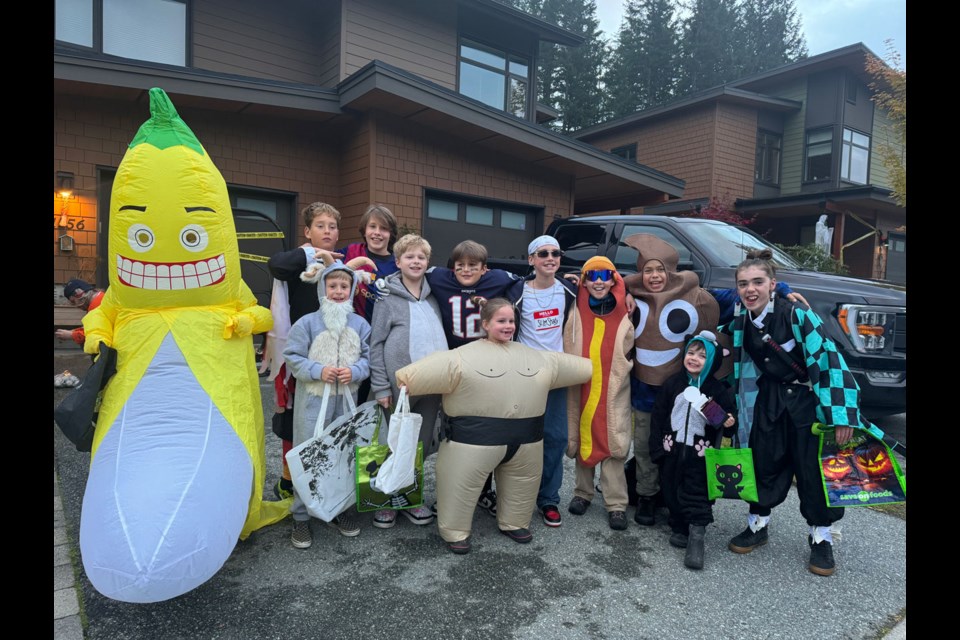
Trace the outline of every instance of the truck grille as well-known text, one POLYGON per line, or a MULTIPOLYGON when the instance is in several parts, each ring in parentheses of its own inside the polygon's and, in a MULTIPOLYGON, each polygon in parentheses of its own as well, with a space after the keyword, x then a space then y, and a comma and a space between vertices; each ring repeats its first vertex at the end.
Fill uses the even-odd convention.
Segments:
POLYGON ((894 352, 904 354, 906 353, 906 344, 907 324, 906 311, 896 314, 896 318, 894 332, 894 352))

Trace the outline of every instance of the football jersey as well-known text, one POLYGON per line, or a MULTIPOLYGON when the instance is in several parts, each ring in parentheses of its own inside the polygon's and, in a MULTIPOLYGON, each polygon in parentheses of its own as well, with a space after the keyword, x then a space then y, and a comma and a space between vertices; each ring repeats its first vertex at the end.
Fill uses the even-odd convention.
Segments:
POLYGON ((508 286, 520 278, 504 270, 494 269, 484 273, 473 287, 466 287, 457 280, 453 270, 440 267, 434 267, 427 270, 426 277, 440 310, 442 323, 449 348, 453 349, 466 344, 484 336, 480 319, 480 309, 470 298, 478 296, 488 299, 504 295, 508 286))

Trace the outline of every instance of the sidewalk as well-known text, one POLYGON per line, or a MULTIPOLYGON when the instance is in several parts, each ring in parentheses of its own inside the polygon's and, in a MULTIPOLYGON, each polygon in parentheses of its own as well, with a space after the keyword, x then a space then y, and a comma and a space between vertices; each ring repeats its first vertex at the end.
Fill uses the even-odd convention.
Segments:
POLYGON ((54 486, 54 640, 83 640, 84 636, 81 621, 78 593, 71 561, 71 545, 67 534, 65 517, 59 487, 58 478, 55 467, 53 480, 54 486))

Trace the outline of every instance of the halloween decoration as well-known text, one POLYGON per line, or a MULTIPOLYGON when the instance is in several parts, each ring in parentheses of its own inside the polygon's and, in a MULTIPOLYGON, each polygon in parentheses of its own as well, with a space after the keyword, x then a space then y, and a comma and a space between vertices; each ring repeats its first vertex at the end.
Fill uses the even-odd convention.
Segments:
POLYGON ((151 117, 140 127, 118 167, 111 194, 107 261, 110 285, 100 306, 84 316, 85 352, 97 353, 101 343, 117 349, 117 372, 106 386, 92 446, 91 465, 83 500, 79 537, 84 570, 95 588, 109 598, 130 602, 155 602, 181 595, 210 579, 228 559, 238 539, 287 515, 288 503, 261 503, 265 474, 263 416, 251 334, 267 331, 273 321, 240 278, 239 254, 231 206, 224 179, 162 88, 149 90, 151 117))

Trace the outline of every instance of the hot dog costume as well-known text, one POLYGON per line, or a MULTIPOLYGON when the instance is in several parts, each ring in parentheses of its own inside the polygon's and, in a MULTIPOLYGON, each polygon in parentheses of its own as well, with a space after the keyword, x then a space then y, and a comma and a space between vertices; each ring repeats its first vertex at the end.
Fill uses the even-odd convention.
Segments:
POLYGON ((118 167, 111 197, 108 251, 109 287, 100 306, 84 316, 85 352, 97 354, 100 341, 118 349, 117 372, 106 387, 91 452, 91 465, 83 500, 79 538, 84 569, 94 588, 110 598, 131 602, 154 602, 181 595, 208 580, 225 563, 238 539, 286 516, 287 503, 261 503, 265 471, 263 417, 251 334, 268 330, 273 320, 241 279, 236 232, 225 182, 208 155, 161 88, 149 91, 151 118, 142 125, 118 167))
POLYGON ((543 415, 549 390, 586 382, 593 372, 589 360, 572 355, 536 350, 516 342, 498 343, 483 338, 451 351, 433 353, 397 371, 396 378, 412 395, 443 394, 443 408, 449 419, 449 439, 441 443, 437 460, 438 525, 441 536, 448 543, 469 538, 476 502, 488 474, 495 469, 498 498, 497 520, 500 530, 526 529, 529 525, 540 482, 543 460, 543 415))
POLYGON ((576 460, 576 485, 573 494, 591 502, 594 494, 594 467, 601 463, 601 482, 607 511, 626 511, 628 498, 623 466, 628 454, 631 441, 630 377, 634 364, 629 356, 634 346, 634 327, 625 305, 626 290, 622 277, 617 273, 613 264, 605 257, 593 257, 585 263, 582 270, 607 269, 613 271, 614 284, 610 291, 610 301, 597 301, 598 307, 591 307, 592 295, 581 285, 572 319, 564 328, 564 342, 567 352, 591 359, 592 375, 590 382, 571 389, 567 394, 568 440, 566 454, 576 460))

